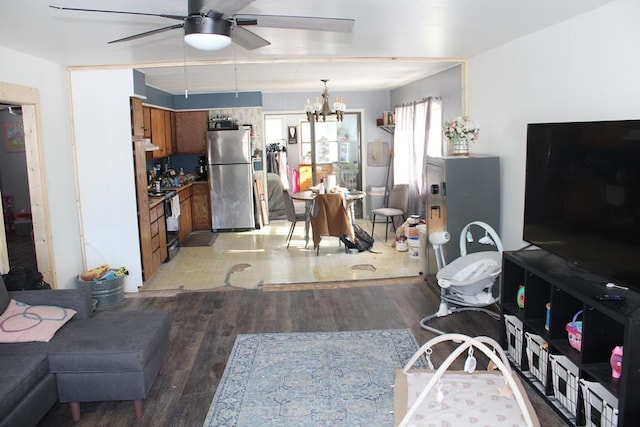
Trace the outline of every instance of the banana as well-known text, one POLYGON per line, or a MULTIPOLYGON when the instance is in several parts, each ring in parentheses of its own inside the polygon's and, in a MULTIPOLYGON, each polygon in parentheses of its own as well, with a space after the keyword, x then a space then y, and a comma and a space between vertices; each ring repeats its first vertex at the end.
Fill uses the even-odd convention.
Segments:
POLYGON ((109 267, 107 264, 104 264, 80 274, 80 278, 85 281, 91 281, 97 279, 101 277, 108 271, 109 267))

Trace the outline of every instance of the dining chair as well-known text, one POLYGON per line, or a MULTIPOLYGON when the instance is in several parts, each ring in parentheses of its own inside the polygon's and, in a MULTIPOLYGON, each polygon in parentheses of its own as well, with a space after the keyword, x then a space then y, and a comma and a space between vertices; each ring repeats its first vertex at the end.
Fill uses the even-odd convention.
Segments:
POLYGON ((384 216, 386 220, 385 223, 386 228, 385 233, 385 242, 387 241, 388 233, 388 226, 390 221, 393 226, 394 232, 396 231, 395 218, 400 216, 405 222, 408 205, 408 184, 398 184, 393 187, 389 194, 387 205, 386 207, 379 208, 371 210, 372 218, 372 228, 371 235, 374 236, 374 231, 376 220, 376 216, 384 216))
POLYGON ((328 193, 315 195, 311 212, 311 222, 314 247, 317 256, 319 253, 319 247, 322 236, 330 236, 339 238, 346 234, 353 241, 353 229, 347 207, 347 202, 343 193, 328 193))
POLYGON ((306 221, 306 215, 304 212, 300 213, 296 212, 294 203, 288 190, 283 188, 283 199, 285 212, 287 220, 292 223, 291 224, 287 237, 287 248, 289 248, 290 242, 296 225, 298 221, 306 221))

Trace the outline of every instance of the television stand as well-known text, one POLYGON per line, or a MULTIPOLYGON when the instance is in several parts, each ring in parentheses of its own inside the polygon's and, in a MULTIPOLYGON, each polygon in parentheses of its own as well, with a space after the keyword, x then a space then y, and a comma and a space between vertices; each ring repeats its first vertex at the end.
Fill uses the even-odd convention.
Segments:
MULTIPOLYGON (((632 290, 606 288, 607 280, 589 280, 573 271, 564 259, 543 250, 504 251, 501 280, 502 316, 500 339, 504 348, 509 350, 511 362, 522 375, 570 425, 584 425, 587 416, 597 425, 635 426, 640 418, 640 350, 640 293, 632 290), (569 374, 567 382, 556 373, 557 386, 553 382, 554 372, 549 362, 541 366, 537 357, 545 357, 544 353, 531 357, 527 356, 527 345, 533 335, 541 338, 552 357, 556 368, 565 368, 558 362, 571 365, 574 374, 569 374), (615 400, 605 410, 608 420, 600 419, 600 412, 584 405, 584 394, 579 380, 588 381, 592 387, 604 387, 599 393, 615 400), (581 351, 570 346, 566 325, 575 319, 582 320, 581 351), (612 378, 610 359, 615 346, 623 346, 622 374, 619 379, 612 378), (599 301, 598 296, 603 294, 619 294, 625 297, 623 301, 599 301), (524 308, 519 308, 517 301, 518 291, 524 285, 525 299, 524 308), (537 368, 544 369, 546 378, 545 384, 534 374, 537 368), (573 405, 563 402, 567 395, 574 400, 573 405), (613 411, 613 405, 617 405, 617 425, 613 411), (550 313, 547 319, 547 304, 550 304, 550 313), (575 316, 582 310, 580 317, 575 316)), ((536 347, 532 344, 529 353, 536 347)))

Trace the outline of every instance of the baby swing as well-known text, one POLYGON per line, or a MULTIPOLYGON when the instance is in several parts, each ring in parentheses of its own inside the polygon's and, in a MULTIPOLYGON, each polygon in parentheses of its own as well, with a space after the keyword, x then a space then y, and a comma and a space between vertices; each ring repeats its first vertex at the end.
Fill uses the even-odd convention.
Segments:
POLYGON ((437 282, 441 289, 440 304, 437 312, 424 318, 420 322, 421 328, 440 334, 445 332, 426 325, 432 319, 463 311, 478 311, 489 315, 499 321, 500 315, 493 311, 483 308, 500 300, 499 292, 494 292, 493 287, 495 280, 501 272, 503 246, 497 234, 493 228, 484 222, 475 221, 468 224, 461 230, 459 242, 461 256, 449 264, 444 261, 443 246, 450 240, 449 232, 434 232, 429 235, 429 241, 434 249, 438 271, 436 275, 437 282), (473 235, 471 230, 472 226, 479 227, 484 230, 484 235, 476 242, 482 245, 492 245, 496 250, 482 251, 467 254, 467 245, 474 242, 473 235))

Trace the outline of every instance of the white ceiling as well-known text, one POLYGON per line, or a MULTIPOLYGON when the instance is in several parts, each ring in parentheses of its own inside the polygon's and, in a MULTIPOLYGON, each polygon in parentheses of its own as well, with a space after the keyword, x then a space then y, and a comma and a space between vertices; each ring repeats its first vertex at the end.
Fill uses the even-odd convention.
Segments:
POLYGON ((183 93, 186 85, 190 93, 235 91, 289 92, 322 90, 320 79, 327 78, 332 92, 390 89, 404 85, 440 71, 466 59, 614 0, 542 0, 530 1, 496 0, 333 0, 313 1, 289 0, 256 0, 240 12, 260 14, 344 18, 356 19, 353 32, 348 34, 271 28, 250 29, 271 42, 270 46, 251 51, 235 45, 215 52, 200 51, 183 45, 182 28, 123 43, 106 44, 112 40, 174 24, 174 20, 156 17, 64 11, 49 8, 50 4, 69 7, 186 15, 188 0, 3 0, 0 4, 0 46, 70 66, 133 66, 145 72, 147 84, 175 94, 183 93))

